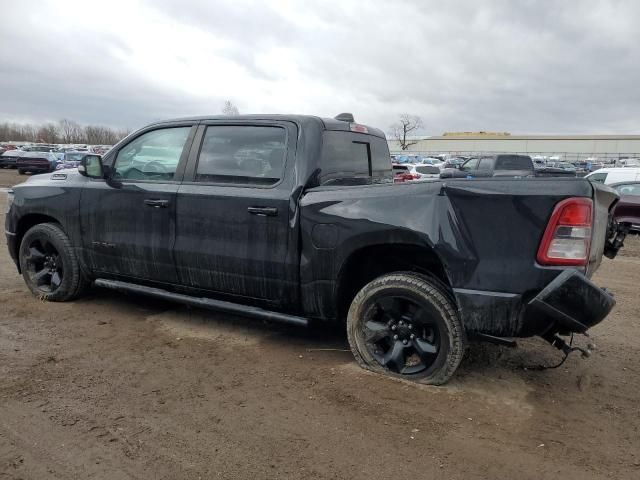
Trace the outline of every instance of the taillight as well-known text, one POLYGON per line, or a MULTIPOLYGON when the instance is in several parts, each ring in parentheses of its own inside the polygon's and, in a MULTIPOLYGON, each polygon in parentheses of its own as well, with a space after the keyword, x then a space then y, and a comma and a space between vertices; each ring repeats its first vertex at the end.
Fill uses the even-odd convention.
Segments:
POLYGON ((553 212, 547 226, 538 251, 537 258, 538 263, 542 265, 575 266, 583 266, 587 264, 590 250, 591 232, 593 215, 591 199, 583 198, 569 198, 558 203, 553 212))

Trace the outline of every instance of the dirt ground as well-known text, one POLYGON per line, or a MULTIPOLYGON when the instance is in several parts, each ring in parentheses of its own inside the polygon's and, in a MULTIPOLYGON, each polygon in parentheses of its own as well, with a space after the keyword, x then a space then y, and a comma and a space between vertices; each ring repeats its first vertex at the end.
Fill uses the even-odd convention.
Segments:
MULTIPOLYGON (((64 304, 44 303, 31 296, 9 258, 3 236, 0 246, 0 479, 288 479, 376 479, 380 478, 449 479, 640 479, 640 239, 630 238, 622 256, 613 261, 605 260, 594 280, 615 291, 618 304, 608 320, 591 331, 598 350, 589 360, 573 354, 560 369, 536 371, 522 367, 559 361, 560 354, 538 340, 524 340, 517 349, 474 344, 454 380, 444 388, 419 386, 367 373, 355 366, 343 332, 306 331, 203 311, 95 288, 81 300, 64 304)), ((18 177, 15 171, 0 170, 0 186, 12 185, 18 177)), ((6 209, 4 195, 0 194, 0 210, 6 209)))

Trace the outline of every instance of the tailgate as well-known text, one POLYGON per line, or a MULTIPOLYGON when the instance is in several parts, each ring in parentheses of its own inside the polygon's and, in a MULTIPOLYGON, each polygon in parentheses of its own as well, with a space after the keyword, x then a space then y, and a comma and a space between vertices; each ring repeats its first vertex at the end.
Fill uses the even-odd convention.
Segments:
POLYGON ((611 188, 603 184, 592 182, 594 194, 593 200, 594 210, 594 218, 591 248, 587 273, 588 278, 596 271, 600 264, 608 241, 612 233, 612 225, 613 219, 612 212, 613 208, 619 199, 619 195, 611 188))

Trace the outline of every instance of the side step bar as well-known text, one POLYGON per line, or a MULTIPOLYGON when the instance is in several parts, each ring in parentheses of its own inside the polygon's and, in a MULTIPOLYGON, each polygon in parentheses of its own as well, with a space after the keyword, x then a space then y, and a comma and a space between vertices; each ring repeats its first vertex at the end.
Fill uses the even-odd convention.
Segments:
POLYGON ((183 294, 171 292, 157 288, 144 286, 131 283, 113 280, 102 279, 98 279, 93 283, 97 286, 125 292, 137 293, 189 305, 223 312, 243 316, 247 316, 269 321, 285 323, 298 326, 307 327, 309 323, 308 319, 283 313, 266 310, 258 307, 242 305, 230 302, 201 297, 195 297, 183 294))

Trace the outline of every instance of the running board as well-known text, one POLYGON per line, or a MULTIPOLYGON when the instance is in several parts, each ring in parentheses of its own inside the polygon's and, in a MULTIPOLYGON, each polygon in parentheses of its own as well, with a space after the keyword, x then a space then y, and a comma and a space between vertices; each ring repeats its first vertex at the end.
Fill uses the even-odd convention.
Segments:
POLYGON ((218 300, 202 297, 196 297, 167 291, 162 289, 114 280, 98 279, 94 281, 96 286, 107 288, 114 290, 142 294, 188 305, 243 316, 247 316, 269 321, 279 322, 304 327, 308 326, 308 319, 283 313, 271 311, 252 306, 248 306, 225 301, 218 300))

